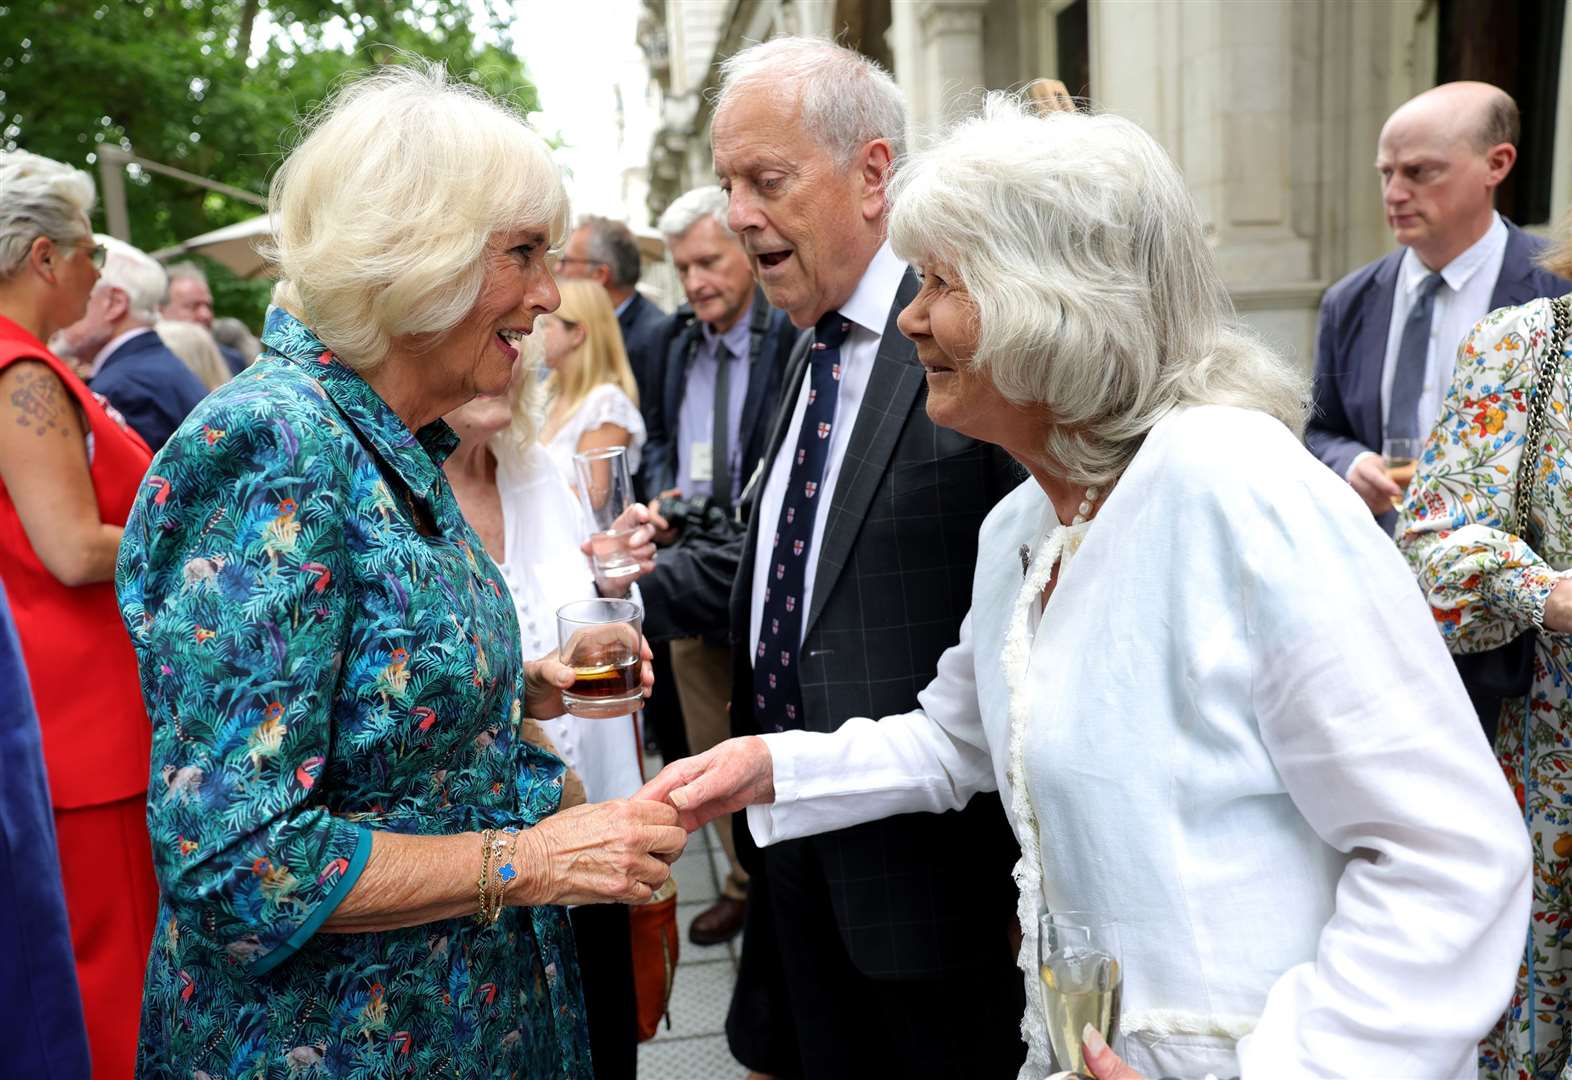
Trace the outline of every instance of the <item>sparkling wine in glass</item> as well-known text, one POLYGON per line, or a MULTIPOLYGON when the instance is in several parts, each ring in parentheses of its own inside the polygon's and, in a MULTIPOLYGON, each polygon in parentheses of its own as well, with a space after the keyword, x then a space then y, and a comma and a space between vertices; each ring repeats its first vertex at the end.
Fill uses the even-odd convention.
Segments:
POLYGON ((636 710, 642 703, 641 672, 642 608, 634 601, 604 598, 566 604, 558 610, 559 659, 574 670, 575 681, 561 693, 564 705, 575 716, 597 718, 624 716, 636 710))
POLYGON ((1087 1076, 1081 1033, 1089 1022, 1111 1046, 1118 1035, 1123 971, 1116 923, 1082 912, 1045 912, 1039 919, 1039 966, 1041 997, 1050 1041, 1059 1068, 1087 1076))
POLYGON ((612 582, 638 573, 638 563, 629 550, 629 538, 638 526, 629 510, 634 500, 626 448, 617 446, 576 454, 574 458, 580 501, 590 526, 590 543, 595 574, 604 581, 612 582))
POLYGON ((1388 438, 1383 441, 1383 457, 1388 477, 1404 492, 1392 498, 1393 509, 1401 509, 1406 497, 1406 490, 1416 471, 1418 459, 1423 449, 1424 439, 1406 438, 1388 438))

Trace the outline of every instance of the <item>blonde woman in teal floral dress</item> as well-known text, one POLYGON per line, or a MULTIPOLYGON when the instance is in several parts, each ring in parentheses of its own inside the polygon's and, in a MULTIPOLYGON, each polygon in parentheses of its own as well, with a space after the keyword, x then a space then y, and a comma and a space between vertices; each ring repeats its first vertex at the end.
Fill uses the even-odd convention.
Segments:
POLYGON ((390 69, 344 90, 281 169, 272 192, 282 279, 264 332, 264 358, 201 403, 154 461, 125 531, 116 580, 154 730, 148 819, 162 899, 145 985, 137 1074, 148 1079, 341 1077, 574 1078, 591 1076, 573 942, 561 903, 645 900, 666 877, 685 837, 669 807, 617 802, 561 810, 562 762, 518 737, 521 718, 558 716, 568 668, 521 658, 516 615, 498 569, 464 519, 439 466, 457 440, 439 416, 474 397, 506 390, 519 336, 558 301, 544 257, 566 221, 565 195, 545 147, 506 109, 431 69, 390 69), (482 890, 504 902, 495 922, 480 912, 482 890), (503 842, 490 869, 483 859, 485 829, 503 842), (505 859, 516 871, 510 883, 494 870, 505 859))
POLYGON ((1398 530, 1399 545, 1418 575, 1437 623, 1453 653, 1473 653, 1502 645, 1526 631, 1538 630, 1535 677, 1530 696, 1503 703, 1496 744, 1497 756, 1521 804, 1535 855, 1531 930, 1512 1004, 1481 1048, 1481 1076, 1490 1080, 1571 1079, 1572 1013, 1572 775, 1572 637, 1572 489, 1566 469, 1572 456, 1572 362, 1564 362, 1550 394, 1543 446, 1533 461, 1532 544, 1502 526, 1507 520, 1525 532, 1514 505, 1517 473, 1526 435, 1529 403, 1539 368, 1555 346, 1552 300, 1543 299, 1488 314, 1459 348, 1452 387, 1409 491, 1398 530))

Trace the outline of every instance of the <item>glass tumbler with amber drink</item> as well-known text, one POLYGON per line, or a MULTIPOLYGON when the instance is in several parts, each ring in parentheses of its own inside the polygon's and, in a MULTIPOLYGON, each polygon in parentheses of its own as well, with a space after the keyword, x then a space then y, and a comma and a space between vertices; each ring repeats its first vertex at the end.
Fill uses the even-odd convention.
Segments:
POLYGON ((1388 478, 1401 489, 1402 493, 1392 498, 1393 509, 1401 509, 1406 497, 1406 490, 1416 471, 1418 458, 1422 452, 1424 439, 1406 438, 1388 438, 1383 441, 1383 457, 1388 478))
POLYGON ((641 672, 642 608, 634 601, 605 598, 570 603, 558 609, 559 660, 573 669, 575 681, 561 693, 565 708, 576 716, 594 718, 622 716, 637 710, 642 700, 641 672))

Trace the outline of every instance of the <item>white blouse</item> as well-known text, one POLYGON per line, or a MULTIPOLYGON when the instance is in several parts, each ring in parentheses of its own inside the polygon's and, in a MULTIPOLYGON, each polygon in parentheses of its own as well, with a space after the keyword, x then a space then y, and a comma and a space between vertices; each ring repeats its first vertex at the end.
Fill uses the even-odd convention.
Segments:
POLYGON ((630 473, 636 473, 639 466, 641 449, 646 439, 646 429, 637 405, 618 387, 608 382, 593 387, 553 437, 542 443, 551 459, 570 486, 576 488, 577 482, 573 460, 580 440, 584 434, 608 423, 621 427, 631 435, 627 456, 630 473))
MULTIPOLYGON (((505 559, 501 569, 517 611, 524 658, 536 659, 558 647, 555 611, 564 604, 598 595, 589 562, 578 546, 586 534, 577 500, 544 448, 531 446, 521 459, 499 449, 496 480, 502 506, 505 559)), ((635 717, 600 719, 567 716, 539 723, 568 765, 581 775, 589 802, 630 796, 641 786, 640 746, 635 717)))
POLYGON ((1121 1054, 1147 1077, 1475 1077, 1476 1043, 1505 1008, 1526 936, 1530 850, 1520 816, 1411 574, 1351 488, 1309 456, 1283 425, 1257 412, 1207 406, 1177 411, 1158 423, 1090 526, 1061 535, 1044 492, 1030 480, 1000 503, 982 528, 971 613, 912 714, 850 721, 831 735, 791 732, 765 737, 775 762, 776 803, 748 810, 751 830, 761 845, 903 812, 957 809, 978 791, 1002 790, 1024 853, 1018 866, 1029 1055, 1021 1080, 1041 1080, 1050 1063, 1036 977, 1036 922, 1040 909, 1095 911, 1118 920, 1125 965, 1121 1054), (1036 559, 1068 537, 1072 553, 1037 625, 1017 549, 1029 544, 1036 559), (1011 788, 1011 742, 1025 786, 1011 788))

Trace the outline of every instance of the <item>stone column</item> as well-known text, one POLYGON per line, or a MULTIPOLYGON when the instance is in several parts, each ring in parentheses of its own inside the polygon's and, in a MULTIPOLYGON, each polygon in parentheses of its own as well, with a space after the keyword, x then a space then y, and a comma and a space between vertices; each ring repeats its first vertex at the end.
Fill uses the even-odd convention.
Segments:
POLYGON ((986 83, 983 28, 983 19, 989 0, 919 0, 910 6, 916 27, 917 49, 916 80, 906 84, 916 89, 910 103, 914 122, 920 131, 940 126, 947 120, 970 111, 975 106, 986 83))

